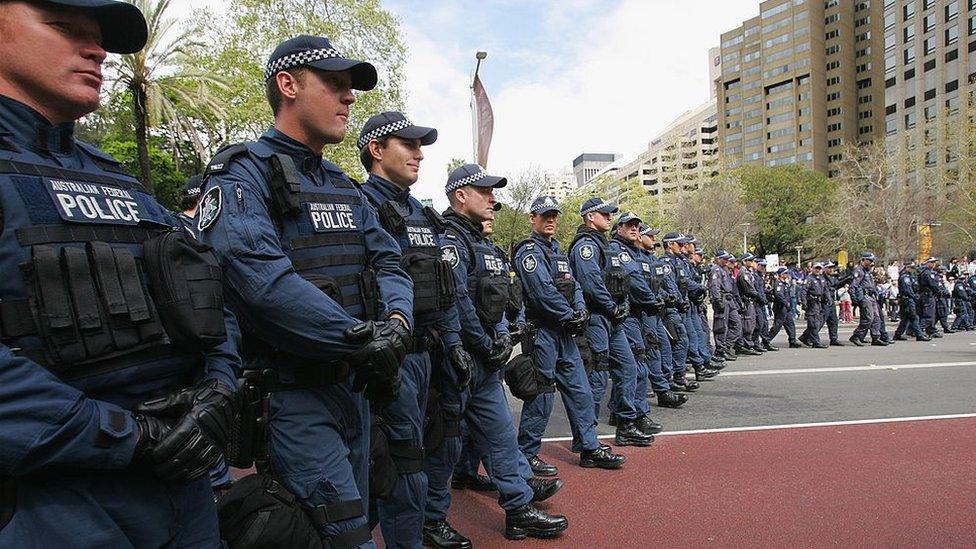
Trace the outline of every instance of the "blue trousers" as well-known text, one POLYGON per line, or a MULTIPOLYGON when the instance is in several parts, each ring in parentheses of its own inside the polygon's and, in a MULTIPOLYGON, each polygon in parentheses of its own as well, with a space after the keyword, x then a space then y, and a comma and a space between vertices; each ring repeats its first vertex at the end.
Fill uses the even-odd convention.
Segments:
POLYGON ((599 418, 599 407, 607 390, 608 382, 612 379, 613 383, 619 387, 619 392, 614 393, 614 402, 612 406, 614 412, 620 419, 635 420, 638 416, 634 400, 636 389, 637 366, 627 338, 620 326, 614 328, 608 319, 600 315, 592 315, 587 330, 587 337, 594 356, 601 353, 609 356, 609 372, 601 372, 595 371, 590 374, 589 379, 594 402, 595 418, 599 418))
POLYGON ((669 390, 668 378, 671 374, 670 366, 671 346, 665 329, 658 315, 643 315, 644 333, 649 333, 651 337, 657 341, 657 346, 648 346, 647 351, 647 363, 651 388, 656 392, 661 392, 669 390), (669 357, 666 362, 663 357, 669 357))
MULTIPOLYGON (((463 420, 463 411, 470 394, 469 390, 458 392, 456 376, 452 368, 445 368, 443 364, 434 364, 430 387, 438 392, 444 417, 445 427, 455 433, 445 437, 438 447, 425 449, 424 468, 428 482, 428 487, 424 517, 425 521, 438 521, 446 519, 451 500, 450 479, 457 465, 462 458, 461 424, 463 420)), ((477 472, 477 461, 473 469, 477 472)), ((475 455, 473 449, 470 454, 475 455)))
POLYGON ((936 315, 936 296, 924 293, 920 295, 919 308, 920 325, 922 330, 927 333, 931 333, 935 331, 936 315))
MULTIPOLYGON (((587 451, 599 448, 596 436, 593 396, 578 349, 572 336, 565 332, 546 328, 539 328, 531 354, 533 365, 546 378, 554 380, 566 410, 574 442, 587 451)), ((519 447, 525 457, 530 458, 538 454, 541 447, 541 441, 552 412, 555 394, 545 393, 523 403, 518 434, 519 447)))
MULTIPOLYGON (((650 406, 647 397, 649 382, 649 371, 646 344, 643 337, 641 322, 638 318, 632 317, 625 320, 623 327, 632 351, 637 366, 634 402, 638 417, 646 415, 650 412, 650 406)), ((617 398, 611 398, 611 402, 616 402, 617 398)), ((613 393, 617 390, 615 384, 613 393)))
POLYGON ((686 363, 689 357, 690 343, 690 337, 681 315, 675 308, 667 308, 665 315, 662 321, 670 324, 674 331, 675 340, 671 342, 672 351, 671 356, 671 369, 674 375, 678 377, 682 377, 686 370, 686 363))
POLYGON ((209 478, 204 477, 188 484, 168 484, 143 470, 127 469, 123 470, 88 470, 56 476, 45 482, 25 481, 19 482, 16 510, 10 522, 0 530, 0 547, 19 548, 52 547, 155 547, 212 548, 220 545, 216 510, 209 478))
POLYGON ((700 367, 706 364, 710 361, 711 356, 708 349, 707 340, 707 336, 702 327, 697 311, 693 308, 682 314, 682 320, 689 335, 689 357, 692 363, 696 367, 700 367))
POLYGON ((870 332, 872 339, 877 339, 881 336, 882 322, 879 313, 878 303, 874 297, 866 296, 861 302, 861 314, 858 325, 855 329, 852 337, 863 340, 865 336, 870 332))
MULTIPOLYGON (((368 507, 369 407, 362 393, 353 392, 351 379, 342 382, 313 389, 278 390, 272 396, 270 406, 270 449, 272 469, 287 489, 291 491, 302 504, 311 507, 361 500, 364 512, 368 507)), ((323 538, 328 539, 368 524, 365 515, 334 522, 318 527, 323 538)), ((375 547, 374 541, 368 541, 359 547, 375 547)))
POLYGON ((461 452, 460 458, 455 466, 454 473, 471 477, 477 475, 483 458, 475 452, 474 447, 466 421, 462 419, 460 423, 460 430, 461 452))
MULTIPOLYGON (((427 352, 407 354, 401 368, 401 389, 397 400, 383 409, 380 414, 384 421, 386 434, 390 444, 403 443, 415 448, 423 448, 424 426, 431 369, 430 357, 427 352)), ((377 501, 377 508, 383 537, 388 547, 421 549, 422 545, 422 527, 428 487, 427 474, 422 471, 399 475, 391 497, 384 501, 377 501)))
POLYGON ((525 480, 525 471, 529 466, 518 448, 513 419, 502 384, 500 372, 488 373, 479 365, 475 369, 472 389, 464 413, 473 442, 475 452, 483 456, 489 473, 499 490, 499 504, 503 509, 512 510, 531 502, 534 493, 525 480))

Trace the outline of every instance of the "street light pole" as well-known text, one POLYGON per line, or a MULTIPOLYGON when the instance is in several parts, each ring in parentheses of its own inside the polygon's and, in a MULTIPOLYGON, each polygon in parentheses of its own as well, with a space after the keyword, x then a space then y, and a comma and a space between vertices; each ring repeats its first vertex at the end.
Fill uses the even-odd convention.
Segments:
POLYGON ((747 251, 747 235, 748 227, 751 226, 751 223, 742 223, 741 226, 743 226, 743 253, 744 255, 747 251))
POLYGON ((801 258, 801 254, 802 246, 796 246, 797 258, 797 269, 800 269, 801 265, 800 266, 801 258))
POLYGON ((474 83, 479 71, 481 62, 487 57, 487 52, 479 51, 476 54, 476 67, 469 86, 471 94, 470 105, 472 117, 472 163, 478 163, 478 137, 477 133, 478 129, 478 117, 474 92, 474 83))

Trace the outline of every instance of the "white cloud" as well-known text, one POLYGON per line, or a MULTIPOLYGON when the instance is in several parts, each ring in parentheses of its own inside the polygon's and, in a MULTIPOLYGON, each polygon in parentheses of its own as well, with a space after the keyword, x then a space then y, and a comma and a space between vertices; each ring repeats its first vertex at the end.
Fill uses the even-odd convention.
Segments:
MULTIPOLYGON (((584 21, 571 21, 558 12, 562 3, 554 1, 544 22, 547 33, 562 38, 556 51, 533 52, 512 43, 505 55, 523 62, 535 56, 539 61, 537 69, 505 82, 485 80, 495 115, 495 127, 489 170, 512 175, 534 164, 552 172, 569 166, 573 158, 581 152, 614 152, 632 155, 644 149, 648 141, 677 116, 709 99, 708 48, 718 45, 720 34, 738 26, 742 21, 758 14, 757 0, 628 0, 613 3, 576 0, 579 6, 607 5, 606 11, 595 10, 584 21)), ((438 16, 436 9, 400 13, 411 52, 407 67, 408 108, 418 123, 436 125, 441 133, 437 143, 429 148, 417 194, 432 197, 433 181, 443 182, 445 163, 455 156, 470 158, 471 139, 468 84, 474 51, 462 51, 450 32, 422 34, 416 31, 422 17, 438 16)), ((486 64, 494 61, 490 52, 486 64)), ((437 188, 436 197, 444 196, 437 188)))

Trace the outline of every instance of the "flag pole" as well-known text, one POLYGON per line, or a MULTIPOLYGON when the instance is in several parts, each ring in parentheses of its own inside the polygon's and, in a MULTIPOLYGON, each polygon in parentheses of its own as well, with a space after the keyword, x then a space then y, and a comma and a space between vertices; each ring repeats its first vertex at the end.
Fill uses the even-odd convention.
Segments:
POLYGON ((479 51, 476 54, 476 67, 470 85, 470 105, 472 117, 472 163, 478 164, 478 117, 474 91, 474 84, 479 72, 481 61, 487 57, 487 52, 479 51))

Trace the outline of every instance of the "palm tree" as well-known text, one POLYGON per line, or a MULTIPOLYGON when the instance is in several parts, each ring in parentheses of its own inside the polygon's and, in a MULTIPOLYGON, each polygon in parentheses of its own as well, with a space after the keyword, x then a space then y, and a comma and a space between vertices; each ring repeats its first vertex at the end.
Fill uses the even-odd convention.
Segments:
POLYGON ((208 112, 221 119, 224 108, 212 97, 214 88, 227 89, 226 85, 219 77, 201 72, 189 71, 172 72, 180 59, 200 44, 192 39, 193 31, 190 27, 174 33, 177 20, 165 16, 171 0, 128 0, 145 14, 148 26, 148 38, 145 48, 140 52, 124 55, 110 63, 116 74, 116 86, 124 87, 131 94, 141 181, 152 192, 148 139, 150 127, 161 127, 166 129, 174 151, 178 151, 177 142, 182 139, 192 143, 196 154, 202 158, 204 147, 189 111, 208 112))

